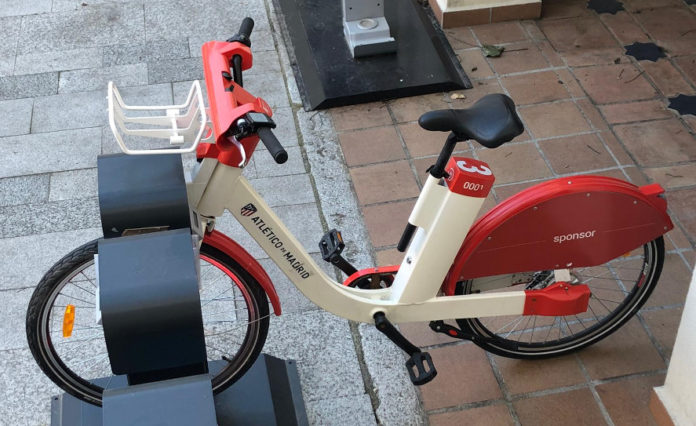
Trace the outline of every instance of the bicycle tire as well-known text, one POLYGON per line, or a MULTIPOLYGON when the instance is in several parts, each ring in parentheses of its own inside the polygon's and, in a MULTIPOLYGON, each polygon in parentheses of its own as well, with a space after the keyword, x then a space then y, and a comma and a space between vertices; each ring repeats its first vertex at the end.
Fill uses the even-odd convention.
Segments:
MULTIPOLYGON (((269 325, 269 307, 265 293, 259 283, 236 262, 224 253, 204 243, 201 248, 201 297, 208 356, 211 360, 211 353, 223 352, 222 358, 228 363, 211 378, 214 393, 221 392, 241 377, 251 366, 258 356, 265 342, 269 325), (213 302, 220 302, 230 297, 203 299, 209 282, 203 282, 206 274, 216 278, 210 285, 210 289, 214 285, 224 288, 225 275, 234 286, 232 291, 235 317, 245 317, 236 315, 240 309, 247 309, 247 319, 244 337, 235 353, 228 356, 217 345, 217 340, 228 343, 234 337, 223 332, 210 333, 213 321, 206 321, 206 313, 213 302), (235 294, 240 294, 241 298, 237 299, 235 294), (224 282, 218 282, 221 276, 224 282), (237 309, 243 303, 244 307, 237 309)), ((73 278, 82 274, 87 280, 73 283, 78 289, 85 290, 78 282, 88 282, 90 272, 85 272, 90 266, 93 270, 94 256, 97 252, 97 239, 74 250, 57 262, 41 279, 30 300, 27 312, 26 329, 29 347, 41 370, 56 384, 67 393, 91 404, 101 405, 103 388, 89 381, 99 377, 84 377, 74 371, 73 359, 66 354, 61 355, 57 348, 63 344, 89 342, 84 344, 97 347, 103 343, 103 330, 95 324, 91 332, 97 334, 83 341, 77 340, 57 342, 52 338, 51 323, 52 313, 61 311, 55 301, 67 295, 60 295, 73 278)), ((107 377, 111 375, 108 356, 102 354, 108 366, 107 377)), ((232 315, 229 311, 214 312, 213 317, 219 314, 232 315)), ((82 296, 74 303, 83 303, 89 300, 82 296)), ((105 372, 104 365, 94 371, 105 372)), ((232 322, 215 320, 215 323, 232 322)))
MULTIPOLYGON (((664 242, 662 236, 652 241, 626 255, 613 259, 603 265, 572 270, 572 275, 578 284, 587 284, 592 292, 589 307, 586 313, 572 316, 546 317, 536 316, 510 316, 499 318, 473 318, 456 320, 462 331, 474 335, 473 342, 488 352, 511 358, 527 359, 544 358, 559 356, 576 351, 602 340, 617 330, 637 313, 657 285, 664 261, 664 242), (540 329, 545 341, 534 341, 536 325, 539 318, 543 318, 540 329), (629 288, 623 282, 635 273, 627 271, 635 271, 636 277, 629 288), (622 293, 625 297, 619 302, 612 299, 622 293), (608 312, 600 318, 596 312, 603 309, 608 312), (642 265, 636 269, 638 258, 642 258, 642 265), (605 272, 597 273, 604 268, 609 274, 605 272), (585 270, 594 271, 588 275, 585 270), (516 328, 524 322, 523 328, 516 328), (500 328, 500 322, 506 323, 500 328), (558 329, 556 338, 556 324, 558 329)), ((475 291, 475 279, 458 283, 457 294, 470 294, 475 291)))

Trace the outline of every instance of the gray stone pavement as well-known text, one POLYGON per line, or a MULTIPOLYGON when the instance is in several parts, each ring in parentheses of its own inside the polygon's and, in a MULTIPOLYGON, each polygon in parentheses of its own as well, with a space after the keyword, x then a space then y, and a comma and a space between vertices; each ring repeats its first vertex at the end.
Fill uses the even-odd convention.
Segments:
MULTIPOLYGON (((26 307, 34 287, 51 264, 82 243, 101 236, 96 187, 96 161, 99 154, 119 151, 106 122, 106 83, 113 79, 128 104, 167 104, 183 101, 193 80, 203 79, 200 48, 206 40, 226 38, 235 32, 244 16, 251 16, 257 23, 252 37, 255 65, 245 76, 246 90, 264 98, 275 110, 278 137, 287 148, 291 160, 278 167, 261 147, 244 173, 319 262, 317 243, 324 231, 333 227, 341 228, 348 243, 347 256, 361 267, 373 266, 373 256, 329 115, 303 112, 272 3, 267 0, 166 0, 162 1, 38 0, 0 2, 0 17, 0 170, 0 296, 4 313, 0 328, 0 425, 36 425, 49 423, 50 398, 60 390, 41 374, 27 347, 24 324, 26 307)), ((319 309, 298 292, 231 216, 224 215, 217 227, 243 244, 267 268, 280 296, 284 314, 272 319, 265 353, 297 360, 309 419, 312 424, 423 424, 423 411, 403 367, 404 355, 370 326, 353 324, 319 309)))

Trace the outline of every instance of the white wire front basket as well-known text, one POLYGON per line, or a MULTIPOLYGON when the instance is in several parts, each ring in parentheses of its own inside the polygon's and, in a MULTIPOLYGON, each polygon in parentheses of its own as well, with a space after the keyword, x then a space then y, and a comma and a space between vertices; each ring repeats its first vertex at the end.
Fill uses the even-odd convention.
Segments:
POLYGON ((201 88, 199 81, 194 81, 184 104, 164 106, 129 106, 125 104, 117 88, 111 81, 108 85, 108 103, 109 121, 112 132, 122 151, 127 154, 132 155, 163 154, 180 154, 194 152, 201 140, 212 140, 212 131, 207 121, 206 111, 201 88), (143 138, 168 139, 169 146, 159 146, 149 149, 132 149, 135 141, 143 138), (140 113, 136 116, 136 111, 140 113))

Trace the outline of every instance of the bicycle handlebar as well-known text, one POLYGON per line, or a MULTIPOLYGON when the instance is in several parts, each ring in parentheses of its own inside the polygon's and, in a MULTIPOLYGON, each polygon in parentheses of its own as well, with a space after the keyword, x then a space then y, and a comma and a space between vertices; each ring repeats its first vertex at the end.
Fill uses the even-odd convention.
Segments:
POLYGON ((256 131, 259 137, 266 147, 273 158, 277 164, 282 164, 286 162, 288 158, 288 154, 287 153, 269 127, 261 127, 256 131))

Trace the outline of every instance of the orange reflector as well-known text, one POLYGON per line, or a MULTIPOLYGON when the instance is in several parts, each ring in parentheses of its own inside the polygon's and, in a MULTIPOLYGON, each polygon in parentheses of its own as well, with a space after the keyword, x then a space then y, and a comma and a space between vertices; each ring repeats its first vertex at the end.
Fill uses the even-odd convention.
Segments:
POLYGON ((63 337, 67 338, 71 336, 73 330, 75 314, 75 306, 71 304, 68 304, 65 309, 63 321, 63 337))
POLYGON ((632 252, 633 251, 630 251, 622 255, 622 257, 626 258, 631 256, 632 252))

